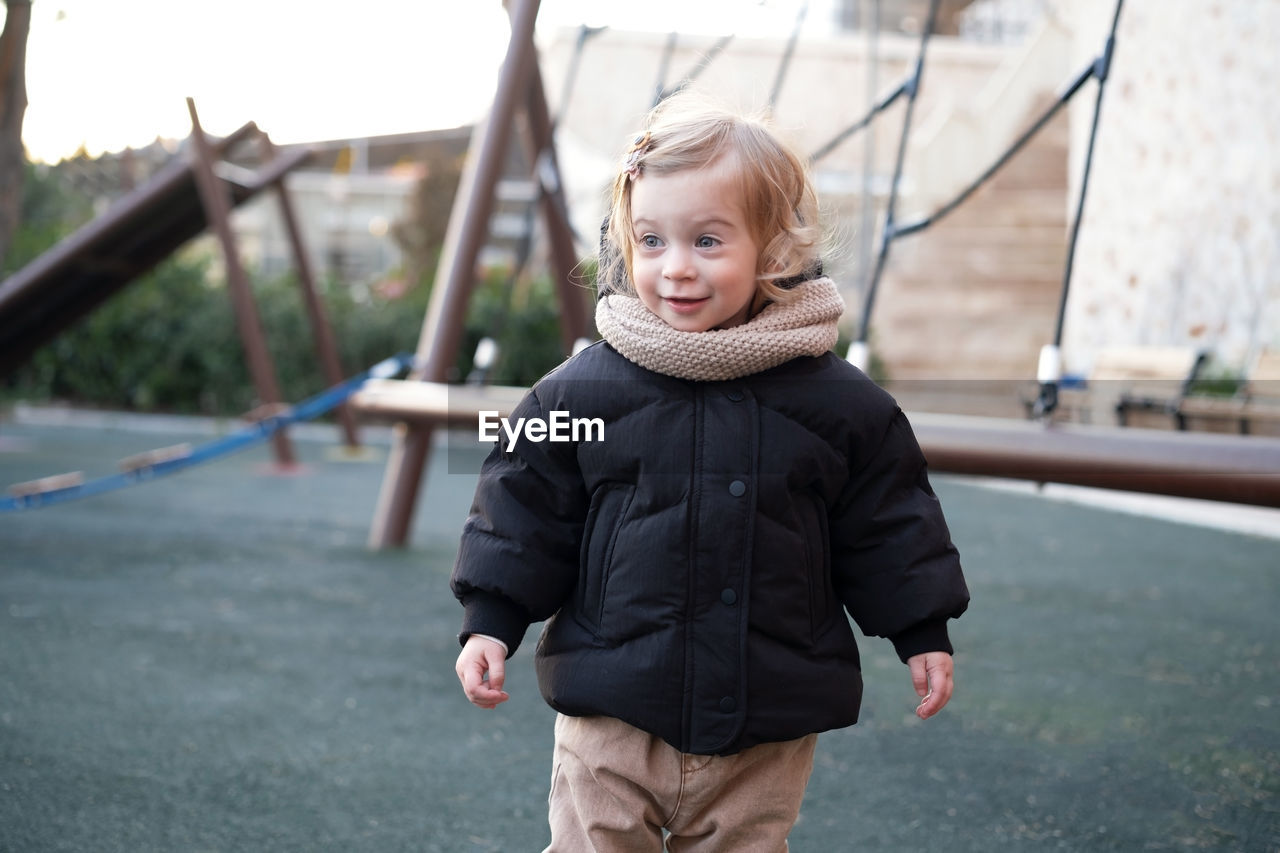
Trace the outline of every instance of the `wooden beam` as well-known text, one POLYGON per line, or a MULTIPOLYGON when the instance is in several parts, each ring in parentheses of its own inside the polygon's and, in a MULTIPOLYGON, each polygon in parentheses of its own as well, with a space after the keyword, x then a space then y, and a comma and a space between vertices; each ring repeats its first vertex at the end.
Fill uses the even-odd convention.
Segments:
MULTIPOLYGON (((1280 508, 1280 438, 1053 423, 955 415, 917 413, 909 416, 931 471, 1059 483, 1280 508)), ((464 386, 411 381, 371 380, 352 399, 352 406, 365 417, 476 429, 480 411, 493 411, 506 418, 528 389, 504 386, 464 386)))
MULTIPOLYGON (((494 101, 487 120, 476 128, 453 207, 433 291, 416 352, 423 367, 410 378, 443 381, 456 359, 474 280, 476 262, 487 235, 495 188, 501 173, 516 113, 525 101, 531 69, 536 61, 533 38, 539 0, 516 0, 511 16, 511 34, 494 101)), ((431 424, 405 424, 396 430, 368 540, 370 548, 401 546, 406 542, 432 439, 431 424)))
MULTIPOLYGON (((287 168, 272 171, 272 180, 287 238, 292 251, 298 284, 312 331, 317 357, 326 380, 332 386, 338 385, 346 378, 323 303, 315 286, 315 278, 292 200, 283 178, 292 165, 286 164, 287 168)), ((354 449, 360 446, 355 418, 346 404, 336 406, 335 412, 347 446, 354 449)), ((260 138, 261 151, 268 164, 278 161, 278 149, 264 132, 260 138)))
MULTIPOLYGON (((265 342, 260 319, 244 269, 240 262, 229 220, 230 203, 224 186, 214 173, 214 149, 203 132, 193 99, 186 98, 192 125, 191 137, 194 153, 191 164, 199 194, 206 216, 220 243, 223 253, 228 287, 251 376, 261 402, 266 405, 282 403, 273 362, 265 342)), ((289 439, 283 428, 272 434, 272 444, 278 465, 293 467, 296 461, 289 439)))
POLYGON ((936 414, 913 414, 910 418, 931 470, 946 472, 1060 483, 1274 507, 1280 507, 1280 439, 1104 426, 1050 423, 936 414))

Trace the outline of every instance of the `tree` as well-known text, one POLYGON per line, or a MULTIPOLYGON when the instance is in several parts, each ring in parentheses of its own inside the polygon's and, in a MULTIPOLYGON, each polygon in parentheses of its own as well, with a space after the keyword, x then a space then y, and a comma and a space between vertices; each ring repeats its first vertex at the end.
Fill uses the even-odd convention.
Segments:
POLYGON ((408 202, 408 209, 404 218, 393 226, 391 234, 404 253, 406 285, 412 289, 434 273, 439 251, 444 241, 455 196, 459 185, 465 151, 461 153, 453 151, 451 146, 440 145, 422 154, 422 173, 408 202))
POLYGON ((3 31, 0 35, 0 263, 7 254, 20 217, 26 157, 22 141, 22 128, 27 102, 25 79, 26 48, 31 18, 31 0, 5 0, 6 13, 3 31))

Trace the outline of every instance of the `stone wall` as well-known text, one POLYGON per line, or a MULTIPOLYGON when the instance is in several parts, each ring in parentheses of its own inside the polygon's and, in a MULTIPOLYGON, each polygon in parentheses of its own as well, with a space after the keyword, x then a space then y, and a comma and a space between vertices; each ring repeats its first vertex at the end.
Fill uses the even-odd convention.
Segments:
MULTIPOLYGON (((1098 347, 1113 345, 1189 345, 1212 351, 1223 369, 1243 367, 1260 346, 1280 347, 1280 69, 1275 45, 1280 44, 1280 4, 1272 0, 1129 0, 1123 6, 1078 246, 1064 338, 1064 360, 1070 369, 1085 371, 1098 347)), ((1076 57, 1082 62, 1101 48, 1113 14, 1115 0, 1058 0, 1058 14, 1073 25, 1076 57)), ((1077 194, 1094 97, 1092 83, 1072 111, 1071 199, 1077 194)))

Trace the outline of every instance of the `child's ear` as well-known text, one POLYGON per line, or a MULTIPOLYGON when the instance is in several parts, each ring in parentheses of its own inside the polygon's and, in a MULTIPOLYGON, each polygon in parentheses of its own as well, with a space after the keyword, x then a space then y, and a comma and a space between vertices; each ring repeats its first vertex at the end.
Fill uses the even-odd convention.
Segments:
POLYGON ((763 290, 759 285, 758 279, 756 290, 752 300, 750 311, 750 315, 754 316, 764 309, 768 305, 770 301, 763 290))

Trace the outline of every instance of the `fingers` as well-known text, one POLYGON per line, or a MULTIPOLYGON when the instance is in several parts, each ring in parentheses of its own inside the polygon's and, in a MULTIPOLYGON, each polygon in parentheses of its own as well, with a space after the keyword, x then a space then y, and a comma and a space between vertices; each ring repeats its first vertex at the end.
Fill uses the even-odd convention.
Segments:
POLYGON ((929 691, 925 659, 927 655, 917 655, 910 658, 908 661, 913 686, 917 695, 923 698, 927 696, 929 691))
POLYGON ((918 695, 923 697, 915 712, 918 717, 923 720, 933 716, 949 702, 954 688, 953 677, 953 662, 951 656, 943 652, 932 652, 914 656, 908 660, 914 686, 918 695))
POLYGON ((471 637, 458 657, 455 669, 465 694, 469 701, 481 708, 492 709, 508 699, 509 695, 502 689, 505 679, 505 652, 499 644, 480 637, 471 637))
POLYGON ((505 655, 500 652, 487 658, 488 662, 488 684, 490 689, 499 693, 505 697, 506 695, 502 690, 505 679, 505 655))

